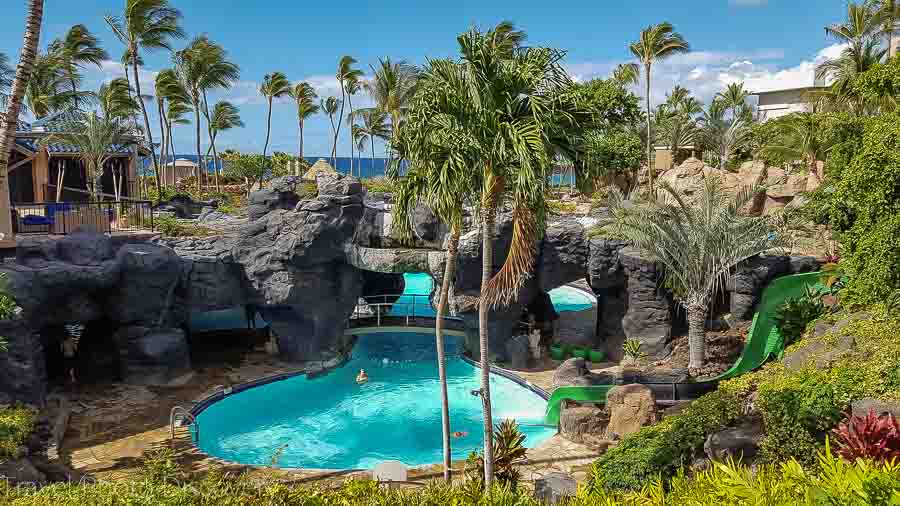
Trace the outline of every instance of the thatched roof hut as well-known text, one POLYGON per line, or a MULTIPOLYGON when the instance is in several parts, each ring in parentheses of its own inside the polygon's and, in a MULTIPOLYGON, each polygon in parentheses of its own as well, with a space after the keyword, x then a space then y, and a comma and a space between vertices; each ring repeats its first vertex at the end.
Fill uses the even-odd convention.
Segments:
POLYGON ((323 173, 326 174, 336 174, 338 173, 325 159, 321 158, 304 174, 303 179, 308 180, 315 181, 318 175, 323 173))

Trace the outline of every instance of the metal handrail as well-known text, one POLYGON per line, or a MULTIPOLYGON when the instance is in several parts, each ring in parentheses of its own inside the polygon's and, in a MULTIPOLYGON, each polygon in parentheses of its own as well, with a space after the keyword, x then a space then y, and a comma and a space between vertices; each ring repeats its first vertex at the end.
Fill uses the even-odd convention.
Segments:
MULTIPOLYGON (((390 316, 388 313, 391 308, 399 305, 407 308, 406 314, 399 316, 404 316, 406 320, 406 327, 411 325, 411 318, 434 318, 432 315, 416 314, 417 307, 431 307, 430 295, 412 294, 385 294, 360 297, 365 303, 359 303, 355 306, 354 311, 350 318, 352 320, 359 320, 365 318, 370 318, 374 315, 378 327, 382 326, 382 313, 386 316, 390 316), (389 298, 399 299, 400 297, 404 297, 408 300, 401 302, 388 302, 389 298), (368 314, 363 314, 364 310, 368 310, 368 314), (389 308, 382 311, 383 307, 389 308), (421 301, 424 297, 425 301, 421 301)), ((453 315, 446 315, 445 319, 456 319, 457 317, 453 315)))
POLYGON ((195 432, 196 442, 199 443, 200 437, 200 426, 198 421, 190 411, 183 407, 176 405, 170 410, 170 442, 174 443, 175 435, 175 430, 176 414, 181 413, 182 417, 187 419, 190 425, 195 426, 195 432))

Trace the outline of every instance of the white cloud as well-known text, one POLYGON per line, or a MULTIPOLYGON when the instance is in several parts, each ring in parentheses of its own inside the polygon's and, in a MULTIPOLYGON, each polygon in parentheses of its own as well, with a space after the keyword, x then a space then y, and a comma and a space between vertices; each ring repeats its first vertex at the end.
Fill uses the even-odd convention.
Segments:
MULTIPOLYGON (((712 51, 699 51, 677 56, 654 64, 651 85, 651 97, 655 104, 664 99, 666 93, 678 84, 690 89, 695 96, 707 102, 730 83, 744 82, 745 88, 754 91, 763 91, 811 86, 814 81, 815 67, 821 62, 839 55, 845 46, 837 44, 824 48, 810 58, 788 67, 779 64, 785 53, 779 49, 767 49, 744 52, 712 51)), ((573 78, 580 81, 608 77, 619 62, 582 62, 566 66, 573 78)), ((643 81, 633 91, 643 96, 643 81)))

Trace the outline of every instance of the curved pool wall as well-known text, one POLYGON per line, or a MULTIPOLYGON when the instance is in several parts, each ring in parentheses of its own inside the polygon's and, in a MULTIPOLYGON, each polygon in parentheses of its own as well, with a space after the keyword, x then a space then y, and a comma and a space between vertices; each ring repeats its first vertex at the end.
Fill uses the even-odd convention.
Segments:
MULTIPOLYGON (((398 460, 410 466, 430 464, 442 461, 442 452, 439 389, 433 333, 376 330, 361 333, 350 358, 344 365, 314 378, 303 375, 280 377, 203 402, 194 411, 200 430, 196 443, 200 450, 213 457, 244 464, 313 469, 370 469, 383 460, 398 460), (368 372, 369 383, 356 385, 355 378, 361 368, 368 372)), ((461 356, 463 337, 448 335, 446 339, 448 388, 452 431, 465 432, 466 436, 451 440, 454 460, 465 459, 471 451, 481 448, 482 410, 480 400, 470 392, 479 388, 480 370, 461 356)), ((526 446, 533 447, 550 438, 557 430, 542 425, 546 404, 544 397, 512 375, 493 372, 491 378, 494 423, 509 418, 517 419, 526 438, 526 446)))
POLYGON ((554 307, 558 314, 557 341, 578 346, 596 347, 596 331, 598 318, 597 299, 593 294, 570 285, 564 285, 548 292, 554 307))

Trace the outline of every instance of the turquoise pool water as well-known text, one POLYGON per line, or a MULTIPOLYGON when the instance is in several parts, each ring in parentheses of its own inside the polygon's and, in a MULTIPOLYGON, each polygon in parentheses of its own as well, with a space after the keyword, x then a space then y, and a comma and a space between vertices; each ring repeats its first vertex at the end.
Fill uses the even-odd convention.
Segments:
MULTIPOLYGON (((410 466, 441 462, 442 455, 439 389, 433 333, 380 332, 361 336, 348 363, 324 376, 312 379, 300 376, 249 389, 212 404, 197 416, 200 429, 199 448, 212 456, 245 464, 270 465, 275 455, 277 467, 328 469, 371 468, 383 460, 399 460, 410 466), (360 367, 367 371, 371 381, 361 386, 354 382, 360 367)), ((446 344, 448 359, 447 369, 452 431, 469 432, 466 437, 451 440, 454 459, 464 459, 471 451, 481 447, 482 411, 480 400, 469 393, 479 387, 479 370, 460 358, 462 339, 448 335, 446 344)), ((552 436, 556 430, 541 426, 546 404, 540 396, 508 379, 492 374, 491 382, 494 422, 509 418, 516 419, 527 436, 526 445, 532 447, 552 436)))
POLYGON ((422 297, 430 295, 433 289, 433 281, 430 275, 425 273, 403 273, 405 285, 404 292, 393 305, 390 312, 391 316, 413 316, 432 317, 436 316, 436 312, 427 297, 422 297))
POLYGON ((586 309, 590 309, 595 303, 593 299, 586 293, 578 289, 567 286, 562 286, 548 292, 550 296, 552 304, 557 312, 581 311, 586 309))

